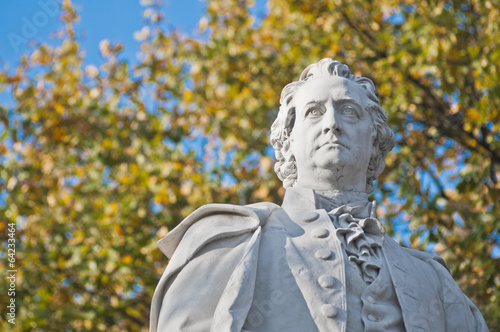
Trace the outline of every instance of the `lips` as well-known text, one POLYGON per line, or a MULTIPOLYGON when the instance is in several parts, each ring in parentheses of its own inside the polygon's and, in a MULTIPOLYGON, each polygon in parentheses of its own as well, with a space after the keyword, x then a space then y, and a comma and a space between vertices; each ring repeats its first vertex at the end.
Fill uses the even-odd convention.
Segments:
POLYGON ((347 149, 349 149, 346 145, 338 141, 334 141, 332 142, 327 142, 322 145, 321 146, 321 147, 330 146, 341 146, 347 149))

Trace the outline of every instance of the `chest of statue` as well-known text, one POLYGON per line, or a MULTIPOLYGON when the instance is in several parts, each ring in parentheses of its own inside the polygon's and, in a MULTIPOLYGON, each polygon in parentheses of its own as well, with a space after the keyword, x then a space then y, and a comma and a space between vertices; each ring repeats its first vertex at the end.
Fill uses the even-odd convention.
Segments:
MULTIPOLYGON (((418 324, 425 321, 419 322, 414 315, 404 324, 403 314, 392 278, 391 267, 384 256, 384 264, 374 282, 367 284, 363 279, 355 263, 349 260, 341 242, 336 235, 336 229, 326 211, 322 209, 287 211, 280 209, 273 214, 263 229, 260 247, 254 296, 243 330, 254 331, 394 331, 404 331, 406 323, 408 331, 419 331, 418 324)), ((400 296, 404 305, 408 305, 405 298, 412 296, 416 298, 422 294, 422 290, 415 291, 419 294, 411 294, 411 288, 400 296)), ((431 289, 427 289, 427 297, 431 299, 437 296, 431 289)), ((436 331, 445 330, 437 326, 436 331)))

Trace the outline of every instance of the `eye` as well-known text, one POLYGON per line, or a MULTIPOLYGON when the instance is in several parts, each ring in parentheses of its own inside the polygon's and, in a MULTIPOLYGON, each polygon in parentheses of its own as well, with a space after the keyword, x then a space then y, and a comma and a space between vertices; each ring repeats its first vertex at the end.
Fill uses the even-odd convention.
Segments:
POLYGON ((342 108, 341 112, 343 115, 352 116, 357 116, 357 111, 354 107, 350 106, 346 106, 342 108))
POLYGON ((315 106, 310 108, 306 111, 306 116, 311 116, 315 117, 323 115, 324 111, 319 107, 315 106))

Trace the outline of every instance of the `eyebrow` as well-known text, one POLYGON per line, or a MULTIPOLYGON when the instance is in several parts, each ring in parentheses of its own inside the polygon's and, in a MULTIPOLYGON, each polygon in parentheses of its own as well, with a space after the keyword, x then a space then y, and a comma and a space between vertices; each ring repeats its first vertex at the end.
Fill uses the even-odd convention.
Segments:
POLYGON ((316 104, 324 104, 326 102, 326 98, 325 100, 312 100, 306 103, 305 105, 316 104))
MULTIPOLYGON (((363 109, 363 107, 352 98, 342 98, 344 99, 335 100, 334 103, 344 104, 347 103, 351 103, 357 106, 361 109, 363 109)), ((312 100, 306 103, 305 105, 316 104, 323 104, 328 100, 324 99, 326 100, 312 100)))
MULTIPOLYGON (((364 113, 364 108, 352 98, 342 98, 344 99, 339 99, 334 101, 335 104, 339 104, 341 105, 349 103, 354 105, 358 107, 356 107, 357 113, 359 118, 363 118, 365 111, 364 113)), ((313 105, 323 105, 327 102, 326 98, 325 100, 312 100, 306 103, 305 106, 306 107, 313 105)))
POLYGON ((361 109, 363 109, 363 108, 360 104, 355 101, 355 99, 349 98, 342 98, 344 99, 335 100, 334 103, 342 104, 351 103, 357 106, 361 109))

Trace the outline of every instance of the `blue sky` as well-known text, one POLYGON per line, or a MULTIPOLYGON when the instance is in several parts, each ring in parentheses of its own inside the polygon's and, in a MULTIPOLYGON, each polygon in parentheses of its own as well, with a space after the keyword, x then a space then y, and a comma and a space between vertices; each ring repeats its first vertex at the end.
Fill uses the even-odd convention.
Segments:
MULTIPOLYGON (((99 42, 104 39, 108 39, 112 42, 122 42, 125 46, 123 56, 133 63, 136 58, 139 44, 133 38, 133 33, 142 27, 143 19, 142 15, 144 7, 139 4, 139 0, 72 0, 80 15, 80 21, 76 28, 81 35, 82 46, 87 52, 86 63, 100 63, 101 59, 98 48, 99 42)), ((0 12, 0 67, 7 65, 11 69, 18 63, 22 54, 27 53, 30 49, 29 43, 50 42, 50 34, 57 31, 62 25, 54 9, 62 0, 25 0, 21 1, 7 1, 2 4, 0 12)), ((165 0, 163 6, 167 26, 176 28, 188 34, 193 32, 204 12, 205 4, 202 0, 165 0)))
MULTIPOLYGON (((85 63, 99 65, 102 61, 99 50, 99 42, 104 39, 108 39, 111 43, 120 42, 125 46, 120 57, 132 63, 136 62, 140 44, 133 37, 134 32, 139 31, 142 27, 144 22, 143 15, 144 7, 140 4, 140 0, 71 0, 78 12, 80 20, 75 27, 82 47, 86 52, 85 63)), ((60 43, 50 36, 56 32, 63 26, 56 8, 60 7, 61 0, 24 0, 18 1, 10 0, 0 3, 0 68, 7 68, 11 73, 16 68, 23 54, 29 54, 33 46, 42 42, 53 44, 60 43)), ((196 37, 195 31, 201 18, 204 14, 206 3, 202 0, 163 0, 162 9, 165 16, 165 26, 169 32, 175 28, 185 34, 196 37)), ((259 18, 265 14, 267 0, 255 0, 256 5, 250 11, 259 18)), ((12 99, 9 91, 0 91, 0 103, 7 105, 12 105, 12 99)))
MULTIPOLYGON (((143 19, 142 15, 144 7, 139 4, 140 0, 72 0, 80 16, 80 21, 76 28, 81 37, 81 47, 87 51, 86 63, 100 63, 101 60, 98 47, 100 41, 107 38, 112 42, 122 42, 125 47, 122 56, 131 62, 135 61, 139 43, 133 39, 133 33, 142 27, 143 19)), ((22 54, 27 53, 30 49, 29 43, 51 42, 50 34, 55 32, 63 25, 58 18, 60 14, 55 14, 55 9, 63 0, 24 0, 18 1, 10 0, 3 2, 0 6, 0 67, 7 65, 12 68, 18 63, 22 54)), ((168 29, 177 29, 186 34, 193 35, 206 6, 205 2, 201 0, 163 0, 162 6, 168 29)), ((252 12, 259 17, 265 13, 266 0, 257 0, 252 12)))

